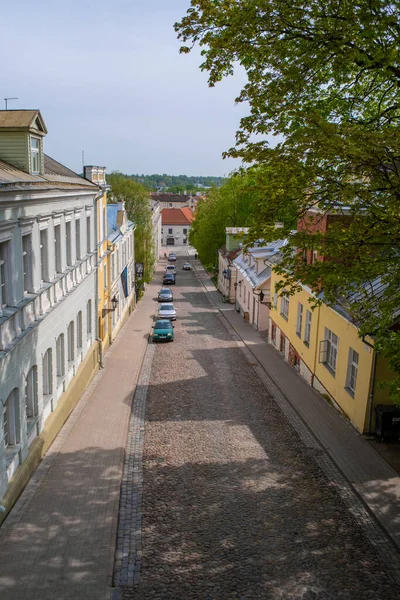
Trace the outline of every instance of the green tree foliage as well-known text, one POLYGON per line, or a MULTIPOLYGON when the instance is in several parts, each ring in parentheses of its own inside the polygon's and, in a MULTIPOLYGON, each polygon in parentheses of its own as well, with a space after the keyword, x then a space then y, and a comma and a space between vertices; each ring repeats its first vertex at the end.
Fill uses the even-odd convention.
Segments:
POLYGON ((155 191, 160 188, 164 189, 169 192, 178 193, 200 191, 205 188, 209 188, 213 186, 220 186, 225 179, 221 177, 203 176, 172 175, 162 174, 143 175, 145 174, 133 174, 128 176, 127 176, 144 185, 147 189, 155 191))
POLYGON ((237 101, 249 103, 249 115, 243 118, 236 136, 237 144, 226 153, 258 167, 267 174, 265 202, 260 206, 259 219, 254 228, 253 236, 273 239, 277 234, 273 224, 283 204, 302 218, 312 208, 321 214, 336 213, 350 215, 347 225, 338 224, 323 235, 317 232, 291 234, 288 226, 283 232, 291 238, 282 268, 294 290, 299 280, 317 288, 323 282, 324 300, 332 304, 341 302, 361 327, 361 334, 374 334, 377 346, 389 356, 392 367, 400 373, 400 333, 391 326, 400 301, 400 263, 399 259, 400 221, 400 142, 399 129, 400 107, 400 4, 398 0, 259 0, 192 0, 188 14, 174 27, 185 44, 180 51, 187 54, 195 44, 201 45, 203 58, 202 69, 208 71, 211 86, 232 73, 238 63, 244 68, 248 79, 237 101), (305 265, 295 247, 314 248, 331 260, 305 265), (271 148, 266 139, 268 134, 279 135, 277 146, 271 148), (374 295, 372 283, 379 277, 382 285, 379 296, 374 295))
POLYGON ((150 200, 148 191, 139 183, 119 173, 113 173, 107 176, 107 182, 111 187, 111 191, 109 201, 114 202, 124 201, 128 217, 136 226, 134 237, 135 251, 135 262, 142 262, 144 265, 144 274, 143 281, 148 282, 151 280, 154 268, 156 258, 154 252, 152 221, 152 215, 150 207, 150 200))

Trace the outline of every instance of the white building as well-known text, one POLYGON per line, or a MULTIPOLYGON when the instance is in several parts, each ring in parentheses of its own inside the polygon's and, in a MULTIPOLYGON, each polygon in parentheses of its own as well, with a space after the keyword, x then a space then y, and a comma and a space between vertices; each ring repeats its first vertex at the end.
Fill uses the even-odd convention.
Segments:
POLYGON ((134 235, 135 225, 127 219, 127 216, 123 201, 116 204, 107 204, 108 238, 111 254, 110 258, 111 270, 111 303, 116 308, 111 311, 106 310, 109 315, 110 320, 108 330, 110 333, 110 343, 114 340, 120 329, 123 323, 135 306, 135 269, 134 246, 134 235))
POLYGON ((96 214, 95 201, 99 188, 44 154, 43 139, 47 131, 39 111, 32 110, 20 111, 0 111, 0 503, 9 509, 42 456, 53 440, 97 368, 96 319, 96 214))
POLYGON ((162 245, 188 245, 188 238, 191 225, 194 217, 190 209, 188 207, 184 208, 166 208, 161 211, 162 227, 162 245))
POLYGON ((150 201, 150 206, 152 213, 152 224, 153 236, 154 254, 157 260, 160 256, 161 252, 162 240, 162 236, 161 232, 162 228, 161 217, 161 206, 159 202, 153 197, 150 201))

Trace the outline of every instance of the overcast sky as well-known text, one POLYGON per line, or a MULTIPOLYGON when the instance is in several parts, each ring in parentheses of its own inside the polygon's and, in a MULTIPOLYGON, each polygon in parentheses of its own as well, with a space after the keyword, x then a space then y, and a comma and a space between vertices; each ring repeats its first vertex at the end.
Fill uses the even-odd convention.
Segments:
POLYGON ((232 160, 222 160, 221 153, 234 144, 234 136, 245 107, 234 105, 234 100, 244 83, 244 75, 240 72, 213 88, 207 87, 207 73, 201 73, 199 52, 181 56, 173 24, 183 16, 190 4, 189 0, 62 0, 20 0, 16 2, 3 2, 1 7, 0 44, 1 67, 0 72, 0 100, 7 96, 16 96, 20 99, 9 103, 9 108, 40 108, 49 132, 45 140, 45 152, 69 167, 80 172, 84 150, 86 164, 106 165, 108 170, 119 170, 126 173, 159 173, 201 175, 226 175, 240 163, 232 160))

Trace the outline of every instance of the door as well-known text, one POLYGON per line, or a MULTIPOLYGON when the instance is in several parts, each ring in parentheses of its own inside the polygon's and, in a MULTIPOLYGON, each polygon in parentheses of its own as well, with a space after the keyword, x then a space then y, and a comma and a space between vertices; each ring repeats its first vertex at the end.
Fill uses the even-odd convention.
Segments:
POLYGON ((175 245, 175 241, 174 237, 167 237, 166 243, 168 244, 166 245, 175 245))

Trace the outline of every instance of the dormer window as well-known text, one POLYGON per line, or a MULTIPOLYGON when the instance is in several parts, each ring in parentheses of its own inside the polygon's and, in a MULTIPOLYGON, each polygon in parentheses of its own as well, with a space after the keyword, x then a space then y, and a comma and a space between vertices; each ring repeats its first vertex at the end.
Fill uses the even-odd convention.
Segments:
POLYGON ((40 174, 40 139, 31 136, 31 164, 32 174, 40 174))

